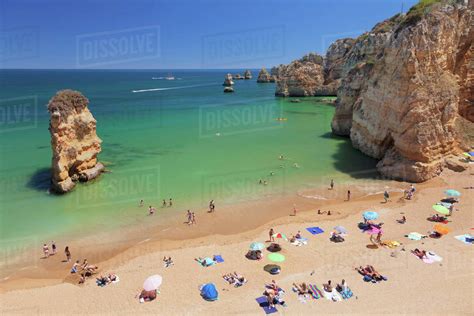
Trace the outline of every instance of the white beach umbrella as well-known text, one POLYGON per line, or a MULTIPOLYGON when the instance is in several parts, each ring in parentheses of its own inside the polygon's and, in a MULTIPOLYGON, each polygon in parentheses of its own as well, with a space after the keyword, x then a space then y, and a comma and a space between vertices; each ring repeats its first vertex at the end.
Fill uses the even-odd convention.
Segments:
POLYGON ((143 289, 147 291, 152 291, 158 289, 162 283, 162 276, 158 275, 152 275, 146 279, 143 285, 143 289))

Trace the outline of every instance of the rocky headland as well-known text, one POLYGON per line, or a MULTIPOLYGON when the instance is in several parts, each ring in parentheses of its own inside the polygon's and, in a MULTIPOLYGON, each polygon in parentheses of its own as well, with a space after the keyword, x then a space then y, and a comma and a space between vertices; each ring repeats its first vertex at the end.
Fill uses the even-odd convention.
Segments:
POLYGON ((104 166, 96 159, 101 150, 101 139, 97 136, 96 129, 96 121, 92 115, 88 108, 89 100, 78 91, 66 90, 61 90, 49 101, 48 110, 50 114, 50 124, 49 129, 51 136, 52 158, 52 191, 59 193, 65 193, 71 191, 75 186, 78 181, 85 182, 93 179, 100 175, 104 170, 104 166))
POLYGON ((380 160, 376 168, 387 177, 416 182, 424 181, 438 175, 446 167, 459 171, 467 167, 454 156, 473 145, 465 138, 470 135, 472 141, 474 114, 473 71, 474 13, 467 1, 460 0, 456 1, 441 0, 437 1, 422 1, 403 15, 397 15, 376 25, 372 30, 354 39, 340 39, 330 46, 325 58, 313 53, 285 66, 280 66, 276 94, 280 96, 307 96, 337 94, 336 110, 331 126, 334 134, 349 136, 354 147, 366 154, 380 160))

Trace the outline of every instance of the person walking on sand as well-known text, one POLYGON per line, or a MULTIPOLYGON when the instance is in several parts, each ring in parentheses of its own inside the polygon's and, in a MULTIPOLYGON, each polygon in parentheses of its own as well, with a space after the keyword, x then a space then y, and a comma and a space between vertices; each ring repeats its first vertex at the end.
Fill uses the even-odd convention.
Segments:
POLYGON ((190 210, 187 210, 187 224, 190 225, 192 224, 192 214, 190 210))
POLYGON ((51 243, 52 253, 52 255, 56 254, 56 244, 53 240, 51 243))
POLYGON ((334 186, 334 181, 332 178, 330 184, 330 189, 333 190, 334 186))
POLYGON ((214 211, 215 209, 214 200, 211 200, 209 203, 209 213, 215 212, 214 211))
POLYGON ((71 258, 71 254, 68 246, 66 246, 65 249, 64 253, 65 252, 67 262, 70 262, 71 258))
POLYGON ((272 242, 274 241, 274 231, 272 227, 269 231, 269 241, 272 242))
POLYGON ((165 199, 163 199, 162 206, 162 207, 166 207, 167 205, 167 203, 165 199))
POLYGON ((351 192, 349 189, 347 192, 347 201, 350 201, 351 196, 351 192))
POLYGON ((47 258, 49 257, 49 248, 47 244, 45 244, 44 243, 43 248, 44 257, 47 258))
POLYGON ((390 197, 388 191, 385 190, 384 193, 384 197, 385 203, 389 202, 390 201, 389 198, 390 197))
POLYGON ((449 212, 448 215, 451 216, 454 210, 454 204, 450 204, 449 209, 448 207, 449 212))
POLYGON ((297 211, 296 204, 294 204, 293 207, 293 216, 296 216, 297 211))
POLYGON ((196 224, 196 219, 195 214, 196 213, 192 212, 192 222, 191 220, 192 224, 196 224))

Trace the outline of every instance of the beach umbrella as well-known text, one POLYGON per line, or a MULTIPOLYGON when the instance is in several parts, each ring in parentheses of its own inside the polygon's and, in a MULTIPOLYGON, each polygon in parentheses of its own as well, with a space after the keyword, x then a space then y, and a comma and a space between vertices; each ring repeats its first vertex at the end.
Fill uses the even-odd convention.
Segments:
POLYGON ((264 245, 261 243, 258 242, 254 242, 250 244, 250 250, 255 251, 259 250, 263 250, 264 249, 264 245))
POLYGON ((450 210, 445 207, 446 206, 435 204, 437 205, 433 205, 432 208, 439 213, 445 215, 449 215, 450 210))
POLYGON ((457 197, 461 196, 461 193, 459 191, 452 189, 450 189, 443 192, 447 195, 445 196, 452 197, 457 197))
POLYGON ((273 264, 269 264, 265 265, 263 269, 265 269, 263 270, 269 273, 273 272, 271 271, 281 270, 281 267, 279 265, 273 264))
POLYGON ((268 255, 268 259, 271 261, 276 262, 281 262, 285 261, 285 256, 281 254, 277 253, 272 253, 268 255))
POLYGON ((201 295, 205 300, 210 301, 214 301, 218 299, 218 293, 216 288, 214 284, 213 283, 209 283, 202 286, 201 291, 201 295))
POLYGON ((441 224, 437 224, 434 226, 434 230, 439 233, 439 234, 444 235, 448 234, 450 231, 449 227, 446 226, 441 224))
POLYGON ((146 291, 152 291, 158 289, 162 283, 162 276, 158 275, 152 275, 146 279, 143 285, 143 289, 146 291))
POLYGON ((374 220, 378 218, 379 216, 380 215, 376 212, 372 211, 367 211, 363 213, 363 217, 367 220, 374 220))
POLYGON ((279 233, 277 233, 271 236, 274 238, 283 238, 281 239, 287 240, 287 238, 285 234, 279 233))
POLYGON ((346 228, 345 228, 342 226, 337 226, 333 228, 338 232, 342 234, 346 234, 347 232, 346 228))

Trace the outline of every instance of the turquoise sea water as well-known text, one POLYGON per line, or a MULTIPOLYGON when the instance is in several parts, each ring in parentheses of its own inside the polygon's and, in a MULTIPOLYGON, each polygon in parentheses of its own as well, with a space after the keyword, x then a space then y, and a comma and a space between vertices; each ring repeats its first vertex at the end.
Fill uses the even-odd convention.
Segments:
POLYGON ((335 108, 316 99, 306 99, 300 103, 291 103, 288 99, 274 98, 274 84, 257 84, 255 80, 236 80, 234 94, 224 94, 222 84, 226 70, 191 71, 172 71, 177 80, 151 79, 165 77, 168 72, 153 70, 0 70, 0 137, 1 141, 0 156, 1 183, 0 200, 0 249, 14 244, 47 242, 52 235, 91 229, 107 229, 134 222, 143 218, 145 209, 136 207, 140 199, 144 199, 146 205, 160 206, 162 199, 173 198, 179 211, 192 207, 205 207, 211 198, 220 203, 230 203, 272 195, 292 192, 309 183, 327 183, 334 176, 345 177, 352 173, 373 168, 376 163, 352 148, 348 139, 333 137, 330 132, 330 122, 335 108), (46 104, 56 91, 65 88, 79 90, 90 99, 90 108, 98 123, 98 135, 103 141, 103 149, 100 158, 111 172, 90 184, 78 185, 74 191, 66 195, 58 196, 48 194, 51 152, 46 104), (269 182, 266 186, 257 184, 260 178, 269 182), (278 155, 284 155, 286 160, 279 160, 278 155), (281 116, 285 121, 276 121, 281 116))

